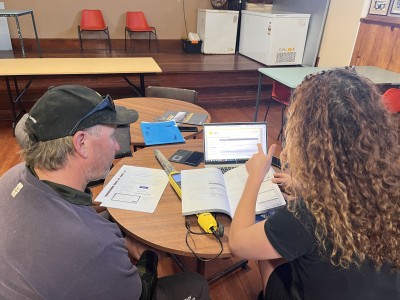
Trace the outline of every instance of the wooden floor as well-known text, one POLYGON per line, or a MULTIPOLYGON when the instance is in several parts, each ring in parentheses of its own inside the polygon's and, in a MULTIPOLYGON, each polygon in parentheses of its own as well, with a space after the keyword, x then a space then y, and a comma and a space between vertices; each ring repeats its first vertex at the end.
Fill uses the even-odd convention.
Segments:
MULTIPOLYGON (((250 260, 247 268, 238 270, 227 276, 217 281, 210 286, 212 299, 237 299, 244 300, 257 299, 258 294, 262 288, 261 280, 256 262, 250 260)), ((0 169, 0 175, 4 174, 11 167, 20 162, 19 149, 12 133, 11 121, 4 120, 0 122, 0 138, 1 142, 0 153, 1 162, 0 169)), ((254 106, 249 107, 207 108, 211 116, 213 122, 244 121, 252 121, 254 114, 254 106)), ((276 143, 281 146, 277 138, 280 128, 281 109, 279 105, 272 105, 267 121, 268 125, 268 144, 276 143)), ((233 259, 221 259, 206 263, 206 276, 209 276, 229 266, 238 258, 233 259)), ((161 259, 159 267, 159 275, 162 276, 174 273, 179 272, 179 268, 169 257, 161 259)), ((159 58, 166 62, 170 60, 170 69, 176 69, 183 68, 187 65, 193 65, 187 60, 183 62, 184 66, 179 66, 179 61, 173 60, 178 58, 172 54, 172 58, 165 54, 163 58, 159 58)), ((215 60, 210 55, 205 58, 198 57, 193 59, 198 63, 193 63, 199 70, 206 67, 201 65, 201 60, 215 60)), ((183 258, 190 270, 195 270, 195 260, 191 258, 183 258)), ((230 69, 241 68, 240 62, 236 65, 234 60, 241 61, 233 57, 228 59, 233 63, 230 69)), ((265 111, 265 102, 260 109, 258 120, 263 119, 265 111)), ((49 56, 56 57, 57 53, 50 53, 49 56)), ((99 192, 99 188, 93 190, 95 195, 99 192)), ((219 59, 215 59, 216 64, 219 59)))

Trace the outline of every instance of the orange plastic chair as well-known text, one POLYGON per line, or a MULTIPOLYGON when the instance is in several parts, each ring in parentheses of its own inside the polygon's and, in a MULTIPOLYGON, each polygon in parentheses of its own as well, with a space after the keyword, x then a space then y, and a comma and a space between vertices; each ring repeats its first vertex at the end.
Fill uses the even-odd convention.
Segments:
POLYGON ((151 35, 153 34, 156 40, 156 48, 157 46, 157 39, 156 28, 148 25, 146 18, 143 12, 139 11, 135 12, 127 12, 126 15, 125 39, 125 51, 127 48, 127 36, 128 32, 131 40, 134 32, 148 32, 149 34, 149 51, 150 49, 151 35))
MULTIPOLYGON (((278 137, 279 140, 280 136, 281 138, 283 133, 284 119, 284 115, 286 107, 289 105, 289 101, 291 96, 291 89, 285 85, 279 82, 275 81, 273 83, 272 90, 271 99, 278 102, 282 105, 281 127, 278 137)), ((269 100, 266 113, 264 117, 265 122, 272 102, 270 101, 269 100)))
POLYGON ((107 36, 108 42, 108 46, 110 53, 111 51, 111 44, 109 32, 107 25, 105 23, 101 10, 92 10, 84 9, 85 10, 82 10, 81 18, 81 22, 79 26, 78 24, 78 34, 80 42, 80 49, 83 50, 82 36, 82 32, 85 31, 93 32, 94 31, 100 31, 104 32, 107 36))
POLYGON ((383 95, 383 102, 385 107, 392 113, 399 113, 400 111, 400 89, 398 88, 389 88, 383 95))

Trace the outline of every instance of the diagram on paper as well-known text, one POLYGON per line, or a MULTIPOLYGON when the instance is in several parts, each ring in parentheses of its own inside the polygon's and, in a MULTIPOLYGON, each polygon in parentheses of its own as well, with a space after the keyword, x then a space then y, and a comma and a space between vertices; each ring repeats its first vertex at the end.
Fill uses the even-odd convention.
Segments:
POLYGON ((168 178, 163 170, 130 166, 124 165, 114 176, 99 195, 94 201, 101 202, 101 206, 146 212, 153 213, 157 205, 168 182, 168 178))

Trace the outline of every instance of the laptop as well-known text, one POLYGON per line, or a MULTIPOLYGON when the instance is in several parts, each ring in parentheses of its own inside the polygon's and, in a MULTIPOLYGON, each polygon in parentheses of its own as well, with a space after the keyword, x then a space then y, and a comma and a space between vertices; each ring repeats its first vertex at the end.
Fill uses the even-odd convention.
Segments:
POLYGON ((223 173, 231 169, 243 165, 252 155, 258 151, 257 144, 261 144, 265 153, 267 152, 267 124, 264 122, 238 122, 234 123, 207 123, 203 125, 204 141, 203 149, 204 151, 204 161, 205 167, 218 167, 223 173))

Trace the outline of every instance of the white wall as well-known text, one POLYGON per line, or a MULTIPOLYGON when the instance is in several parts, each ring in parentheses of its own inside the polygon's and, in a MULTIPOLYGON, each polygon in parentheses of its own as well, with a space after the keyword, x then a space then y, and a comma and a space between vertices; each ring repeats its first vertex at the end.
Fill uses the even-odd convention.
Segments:
MULTIPOLYGON (((188 31, 196 31, 197 8, 211 8, 211 4, 209 0, 132 0, 128 1, 118 0, 104 0, 100 1, 82 0, 4 0, 7 9, 33 9, 38 33, 40 38, 78 38, 77 31, 77 25, 79 25, 80 19, 82 9, 101 9, 112 39, 124 39, 125 17, 126 11, 143 11, 147 19, 150 26, 156 27, 159 39, 179 39, 186 36, 183 9, 185 5, 186 18, 188 31)), ((24 38, 35 38, 30 15, 20 17, 21 28, 24 38)), ((15 24, 15 20, 9 18, 8 22, 12 38, 17 38, 18 36, 15 24)))
POLYGON ((349 65, 357 35, 360 22, 360 18, 366 16, 366 6, 367 8, 371 0, 331 0, 323 36, 319 53, 319 66, 327 67, 334 66, 344 66, 349 65))
MULTIPOLYGON (((5 6, 9 9, 33 9, 37 26, 39 38, 78 38, 76 29, 80 19, 80 11, 85 8, 90 9, 102 9, 106 21, 109 27, 112 39, 124 39, 125 12, 139 10, 144 11, 150 25, 157 27, 157 33, 160 39, 180 39, 186 35, 183 14, 183 3, 185 7, 188 31, 196 32, 197 8, 211 8, 210 0, 138 0, 134 1, 110 0, 97 1, 85 0, 71 0, 67 1, 47 0, 5 0, 5 6)), ((349 65, 359 26, 360 17, 365 16, 369 6, 370 0, 331 0, 319 54, 320 59, 319 66, 340 66, 349 65)), ((34 33, 30 16, 20 17, 23 38, 34 38, 34 33)), ((14 19, 9 18, 8 22, 12 38, 18 37, 14 19)))
MULTIPOLYGON (((8 25, 6 18, 2 17, 1 19, 0 17, 0 50, 10 50, 12 49, 11 42, 8 25)), ((5 9, 4 2, 0 2, 0 9, 5 9)))

